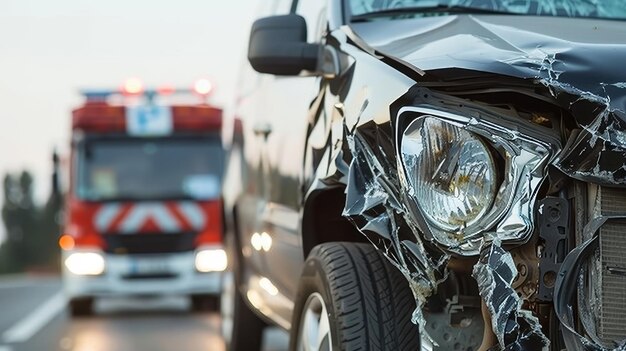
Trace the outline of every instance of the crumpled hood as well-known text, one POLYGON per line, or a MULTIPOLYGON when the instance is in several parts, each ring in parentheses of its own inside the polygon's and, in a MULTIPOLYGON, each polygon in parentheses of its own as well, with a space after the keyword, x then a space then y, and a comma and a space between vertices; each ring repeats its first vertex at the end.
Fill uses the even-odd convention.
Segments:
POLYGON ((459 15, 400 20, 376 21, 351 25, 352 30, 371 47, 382 53, 402 60, 436 78, 439 70, 458 69, 490 73, 532 80, 538 84, 548 87, 560 105, 571 112, 583 131, 573 134, 555 165, 564 172, 577 179, 615 185, 626 184, 626 113, 626 21, 527 16, 459 15))
POLYGON ((483 16, 461 15, 353 24, 353 30, 371 46, 379 51, 399 58, 426 72, 444 68, 460 68, 512 76, 520 78, 550 78, 595 95, 611 97, 611 106, 623 110, 626 104, 626 22, 601 20, 526 16, 483 16))

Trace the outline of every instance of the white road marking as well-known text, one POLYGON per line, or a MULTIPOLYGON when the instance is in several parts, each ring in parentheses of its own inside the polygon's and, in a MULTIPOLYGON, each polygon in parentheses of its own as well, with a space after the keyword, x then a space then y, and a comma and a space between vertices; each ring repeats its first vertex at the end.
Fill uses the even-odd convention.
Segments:
POLYGON ((47 286, 57 284, 58 280, 57 278, 37 277, 35 282, 33 278, 26 275, 13 275, 11 276, 0 277, 0 289, 11 289, 33 287, 35 286, 40 287, 42 284, 47 286))
MULTIPOLYGON (((24 318, 2 334, 2 341, 6 343, 20 343, 28 340, 47 324, 65 308, 67 300, 64 292, 60 291, 24 318)), ((1 349, 0 351, 7 351, 1 349)))

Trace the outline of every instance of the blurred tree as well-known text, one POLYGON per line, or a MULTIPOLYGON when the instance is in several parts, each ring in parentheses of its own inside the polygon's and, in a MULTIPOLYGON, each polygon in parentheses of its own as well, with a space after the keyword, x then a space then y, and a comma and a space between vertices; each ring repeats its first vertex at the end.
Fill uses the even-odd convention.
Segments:
POLYGON ((29 172, 23 170, 18 179, 18 190, 20 199, 18 208, 14 215, 22 234, 21 245, 22 250, 21 255, 25 265, 27 266, 37 261, 39 248, 37 225, 37 210, 34 205, 33 192, 32 188, 33 184, 33 178, 29 172))
POLYGON ((20 271, 23 269, 25 261, 23 255, 24 251, 23 236, 23 228, 20 224, 20 209, 22 200, 20 191, 14 176, 7 174, 4 178, 3 186, 4 194, 4 203, 2 209, 2 218, 5 226, 6 240, 0 249, 0 273, 7 273, 20 271))
POLYGON ((8 174, 4 178, 4 203, 2 209, 2 217, 6 229, 7 239, 0 247, 0 273, 11 273, 20 272, 29 269, 48 270, 56 268, 58 253, 56 242, 59 232, 58 218, 61 205, 61 200, 53 194, 48 200, 44 207, 40 209, 35 206, 33 195, 33 178, 29 172, 23 171, 18 177, 8 174))

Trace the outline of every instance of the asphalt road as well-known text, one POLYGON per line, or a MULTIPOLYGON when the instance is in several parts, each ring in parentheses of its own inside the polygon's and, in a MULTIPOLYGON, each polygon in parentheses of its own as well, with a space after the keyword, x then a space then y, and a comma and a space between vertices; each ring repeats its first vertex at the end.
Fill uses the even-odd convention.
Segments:
MULTIPOLYGON (((183 297, 175 297, 140 299, 107 299, 96 301, 96 315, 92 317, 71 319, 66 310, 66 300, 61 291, 61 283, 58 278, 0 277, 0 351, 214 351, 224 351, 224 344, 220 336, 220 316, 216 313, 189 313, 189 300, 183 297)), ((267 351, 282 351, 287 349, 287 337, 285 332, 273 328, 266 331, 263 349, 267 351)))

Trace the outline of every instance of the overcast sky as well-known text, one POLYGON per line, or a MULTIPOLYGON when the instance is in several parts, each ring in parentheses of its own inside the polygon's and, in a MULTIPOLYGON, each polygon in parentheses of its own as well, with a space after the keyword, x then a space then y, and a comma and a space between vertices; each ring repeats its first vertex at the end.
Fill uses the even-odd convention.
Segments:
MULTIPOLYGON (((213 99, 216 104, 227 104, 232 94, 239 66, 244 63, 244 52, 250 25, 259 0, 183 0, 173 1, 151 0, 109 0, 105 1, 85 0, 1 0, 0 6, 0 174, 28 169, 35 173, 37 200, 46 199, 50 189, 51 153, 54 147, 67 152, 70 128, 70 110, 82 101, 77 89, 87 87, 105 88, 119 86, 126 77, 137 76, 148 85, 164 83, 180 86, 190 86, 197 77, 210 77, 215 82, 216 90, 213 99)), ((4 230, 3 226, 0 230, 0 241, 4 230)))

